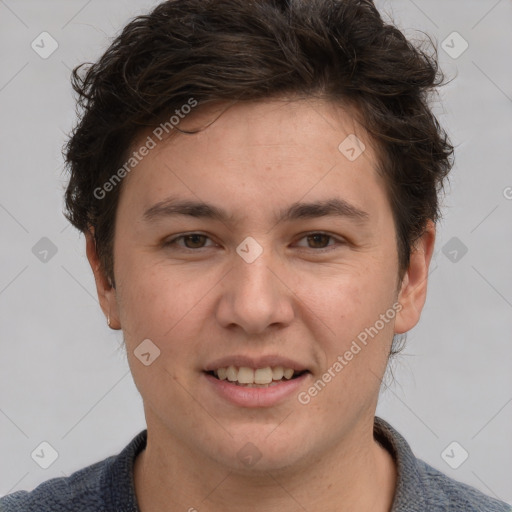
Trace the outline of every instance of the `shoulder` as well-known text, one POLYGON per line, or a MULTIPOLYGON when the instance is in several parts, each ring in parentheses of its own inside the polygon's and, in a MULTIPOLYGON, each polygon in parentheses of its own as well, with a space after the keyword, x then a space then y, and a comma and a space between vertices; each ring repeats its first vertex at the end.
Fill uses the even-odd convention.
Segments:
POLYGON ((420 475, 427 502, 430 506, 429 510, 457 512, 512 512, 512 506, 508 505, 504 502, 486 495, 473 487, 453 479, 449 477, 420 459, 417 459, 417 468, 420 475))
POLYGON ((512 512, 512 507, 504 502, 486 495, 475 488, 451 478, 415 456, 406 440, 389 423, 375 416, 374 429, 374 438, 390 452, 395 461, 397 469, 397 482, 392 512, 512 512))
POLYGON ((42 483, 31 491, 18 491, 0 498, 0 512, 134 512, 138 512, 133 481, 133 464, 138 453, 145 448, 147 437, 147 429, 135 436, 125 448, 118 455, 114 455, 79 470, 67 477, 53 478, 42 483))
POLYGON ((42 483, 31 491, 17 491, 0 499, 0 511, 5 512, 17 511, 30 512, 66 512, 72 510, 105 512, 104 501, 101 492, 102 488, 101 481, 103 475, 114 457, 110 457, 102 461, 82 469, 67 477, 53 478, 42 483))

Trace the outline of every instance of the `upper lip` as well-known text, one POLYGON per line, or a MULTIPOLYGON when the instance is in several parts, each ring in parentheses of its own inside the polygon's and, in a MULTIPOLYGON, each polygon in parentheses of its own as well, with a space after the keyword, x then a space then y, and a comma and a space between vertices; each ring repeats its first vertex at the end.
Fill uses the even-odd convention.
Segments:
POLYGON ((281 366, 284 368, 290 368, 297 372, 308 370, 307 366, 291 359, 277 355, 268 355, 255 358, 243 355, 233 355, 217 359, 205 366, 204 371, 208 372, 216 370, 220 368, 225 368, 230 366, 241 367, 246 367, 254 369, 269 367, 274 367, 281 366))

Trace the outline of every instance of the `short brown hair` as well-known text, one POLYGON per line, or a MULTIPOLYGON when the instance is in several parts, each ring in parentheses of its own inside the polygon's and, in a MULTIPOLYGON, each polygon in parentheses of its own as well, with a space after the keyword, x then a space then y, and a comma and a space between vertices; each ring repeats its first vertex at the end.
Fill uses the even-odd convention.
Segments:
POLYGON ((423 234, 428 218, 436 222, 440 216, 438 196, 452 164, 453 147, 428 105, 429 93, 444 82, 444 76, 438 67, 436 50, 429 38, 426 50, 413 45, 397 27, 384 21, 371 0, 171 0, 160 3, 151 13, 133 18, 96 63, 79 65, 73 72, 72 81, 81 111, 80 119, 64 149, 70 179, 66 194, 66 216, 81 232, 93 227, 100 261, 107 276, 114 282, 113 241, 116 212, 121 185, 111 189, 105 197, 98 198, 95 191, 110 179, 126 160, 131 143, 143 127, 154 126, 193 98, 200 106, 212 101, 256 100, 293 95, 317 97, 355 107, 361 123, 379 147, 379 169, 384 177, 395 223, 400 280, 408 266, 413 243, 423 234))

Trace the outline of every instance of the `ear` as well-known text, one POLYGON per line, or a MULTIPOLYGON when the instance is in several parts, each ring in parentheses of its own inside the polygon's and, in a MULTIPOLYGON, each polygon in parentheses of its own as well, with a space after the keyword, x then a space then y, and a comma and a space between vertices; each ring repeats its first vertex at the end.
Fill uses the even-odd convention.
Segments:
POLYGON ((110 282, 104 271, 99 259, 96 246, 96 242, 94 236, 94 228, 91 227, 90 230, 85 232, 86 244, 86 254, 94 275, 99 302, 105 316, 110 319, 110 328, 115 329, 121 329, 119 318, 116 291, 110 282))
POLYGON ((396 314, 395 329, 395 333, 400 334, 407 332, 415 326, 418 322, 426 299, 428 275, 429 268, 434 248, 436 231, 435 224, 429 220, 423 234, 415 243, 410 256, 410 263, 402 281, 401 288, 398 297, 398 302, 402 305, 402 309, 396 314))

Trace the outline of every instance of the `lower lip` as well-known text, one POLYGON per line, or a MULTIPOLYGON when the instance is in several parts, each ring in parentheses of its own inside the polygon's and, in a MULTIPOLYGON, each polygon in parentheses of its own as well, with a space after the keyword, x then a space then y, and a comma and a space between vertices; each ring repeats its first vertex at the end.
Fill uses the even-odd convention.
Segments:
POLYGON ((297 394, 299 389, 303 384, 309 373, 307 372, 291 380, 284 380, 275 385, 267 387, 257 387, 239 386, 227 380, 221 380, 207 373, 202 373, 213 388, 221 397, 238 406, 251 408, 264 407, 271 407, 278 404, 283 401, 291 395, 297 394))

